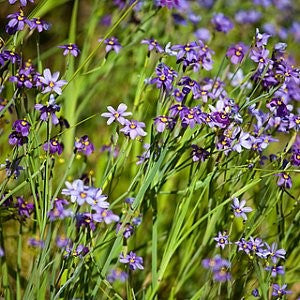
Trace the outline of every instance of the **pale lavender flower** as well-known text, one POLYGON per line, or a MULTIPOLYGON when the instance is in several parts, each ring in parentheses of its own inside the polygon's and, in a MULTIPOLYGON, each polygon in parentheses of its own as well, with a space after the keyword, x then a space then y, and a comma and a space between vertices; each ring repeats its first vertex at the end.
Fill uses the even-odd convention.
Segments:
POLYGON ((122 132, 126 135, 127 135, 132 139, 134 139, 139 136, 146 136, 147 134, 143 129, 145 126, 146 125, 142 122, 141 122, 134 120, 128 121, 130 120, 126 120, 125 125, 120 131, 121 132, 122 132))
POLYGON ((108 106, 107 109, 110 112, 102 113, 101 116, 104 117, 108 118, 107 123, 109 126, 112 122, 117 121, 122 125, 124 125, 127 119, 125 117, 132 115, 132 113, 130 112, 126 112, 127 108, 127 105, 123 103, 121 103, 116 110, 111 106, 108 106))
POLYGON ((248 213, 252 211, 252 208, 250 207, 245 207, 246 201, 244 200, 239 201, 238 198, 234 198, 233 200, 233 204, 231 206, 234 212, 234 215, 237 217, 241 217, 245 220, 247 220, 247 216, 246 213, 248 213))
POLYGON ((71 183, 67 181, 66 182, 65 184, 67 188, 66 188, 62 190, 62 194, 65 195, 71 196, 71 202, 76 202, 80 205, 83 205, 88 197, 91 197, 91 191, 88 189, 87 189, 82 180, 78 179, 71 183))
POLYGON ((111 270, 107 277, 107 280, 112 283, 117 280, 122 281, 120 282, 125 282, 127 280, 128 276, 128 274, 120 269, 114 269, 112 270, 111 270))
POLYGON ((97 222, 103 222, 103 221, 107 224, 109 224, 113 222, 118 222, 120 219, 118 215, 114 214, 111 210, 100 208, 96 207, 98 208, 94 208, 96 211, 97 212, 93 214, 93 220, 95 220, 97 222))
POLYGON ((58 80, 60 73, 58 72, 53 73, 53 76, 48 68, 46 69, 45 69, 43 73, 43 78, 41 75, 40 80, 44 86, 42 93, 54 92, 58 94, 59 95, 61 95, 62 91, 61 87, 67 84, 67 81, 63 80, 58 80))
POLYGON ((18 1, 19 1, 21 6, 26 6, 27 5, 27 1, 28 2, 34 3, 34 0, 8 0, 10 4, 13 4, 17 2, 18 1))

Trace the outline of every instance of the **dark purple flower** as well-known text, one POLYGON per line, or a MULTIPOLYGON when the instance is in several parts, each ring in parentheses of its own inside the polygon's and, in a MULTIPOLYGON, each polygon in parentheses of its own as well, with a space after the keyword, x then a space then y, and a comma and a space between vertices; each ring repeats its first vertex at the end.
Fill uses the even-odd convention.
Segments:
POLYGON ((51 93, 49 102, 47 105, 37 104, 34 106, 36 110, 40 111, 40 118, 41 120, 46 122, 50 117, 51 119, 53 124, 56 125, 60 122, 59 121, 55 113, 60 111, 60 106, 56 104, 54 96, 51 93))
POLYGON ((279 266, 273 265, 274 266, 269 266, 264 269, 271 272, 271 276, 273 277, 277 277, 277 275, 281 275, 285 274, 284 269, 284 267, 283 266, 279 266))
POLYGON ((33 212, 34 208, 34 204, 32 203, 27 203, 24 199, 23 197, 17 197, 17 202, 16 207, 18 208, 18 212, 21 217, 25 217, 29 218, 31 213, 33 212))
POLYGON ((164 50, 160 44, 154 39, 145 39, 140 42, 143 44, 147 44, 148 46, 148 50, 149 52, 153 50, 157 51, 155 52, 163 53, 164 51, 164 50))
POLYGON ((176 104, 172 106, 171 106, 169 110, 172 117, 176 117, 178 114, 180 118, 183 118, 188 111, 188 108, 185 106, 180 104, 176 104))
POLYGON ((266 242, 265 244, 267 248, 267 252, 266 253, 268 257, 270 257, 273 263, 276 264, 279 259, 285 259, 286 251, 283 249, 278 249, 277 251, 277 245, 276 243, 272 243, 272 244, 270 247, 266 242))
POLYGON ((21 59, 20 55, 13 51, 9 51, 7 50, 2 53, 3 57, 4 60, 9 61, 13 64, 19 64, 21 60, 21 59))
POLYGON ((223 112, 216 111, 212 113, 213 120, 216 126, 217 126, 221 128, 225 128, 230 124, 230 120, 228 114, 224 112, 223 112))
POLYGON ((112 122, 117 121, 122 125, 124 125, 127 120, 128 119, 124 118, 133 114, 130 112, 126 112, 127 108, 127 105, 123 103, 121 103, 116 110, 111 106, 108 106, 107 109, 110 112, 102 113, 101 116, 108 118, 107 123, 109 126, 112 122))
POLYGON ((171 50, 173 50, 177 51, 177 59, 178 61, 184 59, 188 61, 188 62, 192 62, 192 61, 197 59, 197 50, 199 47, 197 43, 196 42, 192 42, 184 45, 176 44, 178 45, 173 45, 171 48, 171 50))
POLYGON ((97 222, 104 222, 107 224, 109 224, 113 222, 118 222, 120 218, 119 217, 118 215, 114 214, 111 210, 100 208, 94 208, 96 211, 97 212, 93 214, 93 220, 97 222))
POLYGON ((126 120, 123 128, 119 130, 122 132, 126 135, 130 137, 131 139, 135 139, 136 137, 141 136, 142 137, 147 135, 147 134, 143 129, 145 126, 146 125, 142 122, 141 122, 134 120, 126 120))
POLYGON ((9 136, 9 143, 10 145, 14 145, 21 146, 27 143, 28 142, 28 138, 23 136, 19 133, 15 131, 13 131, 9 136))
POLYGON ((25 137, 27 137, 29 134, 30 129, 31 125, 27 120, 23 119, 24 120, 16 120, 13 124, 13 129, 22 136, 25 137))
POLYGON ((242 43, 238 43, 238 44, 232 46, 228 48, 228 49, 226 54, 229 59, 230 57, 230 61, 234 64, 237 64, 241 62, 243 59, 246 52, 248 48, 247 46, 242 43))
POLYGON ((166 116, 159 116, 154 119, 154 123, 158 132, 163 132, 166 128, 172 130, 174 128, 175 122, 173 118, 166 116))
POLYGON ((281 298, 283 296, 287 294, 291 294, 293 293, 289 290, 286 290, 287 286, 287 284, 284 284, 281 286, 277 284, 273 284, 273 288, 272 293, 273 296, 276 296, 281 298))
POLYGON ((279 187, 283 187, 289 189, 292 187, 292 182, 291 178, 287 173, 283 172, 283 173, 276 174, 276 176, 280 177, 279 178, 277 182, 277 184, 279 187))
POLYGON ((82 152, 84 154, 88 156, 94 152, 94 147, 93 143, 91 143, 88 136, 86 134, 84 137, 83 135, 80 139, 76 139, 75 142, 75 150, 76 148, 78 152, 82 152))
POLYGON ((300 149, 296 150, 294 150, 291 157, 291 161, 292 165, 297 166, 299 167, 300 165, 300 149))
POLYGON ((34 3, 34 0, 8 0, 10 4, 13 4, 17 2, 18 1, 19 1, 21 6, 26 6, 27 5, 27 1, 33 3, 34 3))
POLYGON ((84 228, 88 228, 93 231, 97 228, 96 227, 93 217, 94 216, 90 213, 79 213, 75 215, 76 220, 76 224, 77 228, 83 227, 84 228))
POLYGON ((5 167, 6 171, 6 175, 9 177, 13 175, 16 180, 19 176, 21 171, 25 169, 23 167, 19 165, 20 161, 20 159, 13 160, 12 163, 10 160, 6 159, 5 164, 0 165, 0 167, 5 167))
MULTIPOLYGON (((120 51, 122 47, 119 42, 117 38, 113 37, 109 38, 108 38, 104 40, 105 45, 106 43, 106 47, 105 49, 106 53, 108 53, 112 51, 116 51, 114 52, 119 53, 119 51, 120 51)), ((100 41, 102 41, 102 39, 97 40, 100 41)))
POLYGON ((20 9, 19 12, 18 12, 11 14, 8 15, 7 18, 10 19, 7 25, 6 26, 6 32, 9 34, 13 34, 24 29, 25 25, 28 20, 24 15, 24 13, 22 9, 20 9))
POLYGON ((252 290, 251 294, 255 297, 260 297, 260 296, 259 292, 257 288, 256 288, 252 290))
POLYGON ((184 128, 188 126, 190 126, 190 128, 194 128, 197 123, 201 123, 201 119, 200 119, 199 115, 201 112, 199 108, 198 107, 194 107, 187 110, 183 116, 179 116, 181 117, 182 125, 184 128))
POLYGON ((214 238, 214 239, 217 243, 216 247, 221 247, 223 250, 227 244, 231 244, 230 243, 228 239, 228 236, 225 231, 224 233, 219 232, 217 237, 214 238))
POLYGON ((128 274, 120 269, 115 269, 111 270, 107 277, 107 279, 110 283, 114 283, 113 282, 118 280, 122 282, 125 282, 127 280, 128 276, 128 274))
POLYGON ((63 55, 65 56, 69 54, 74 55, 72 56, 77 57, 79 55, 80 51, 77 45, 75 44, 69 43, 71 44, 69 44, 58 46, 58 48, 60 48, 64 50, 63 55))
POLYGON ((168 90, 166 91, 171 91, 173 88, 172 84, 174 80, 175 77, 177 77, 177 73, 173 70, 164 64, 162 63, 161 63, 157 66, 156 71, 156 75, 159 77, 156 77, 150 80, 150 84, 155 84, 158 89, 162 89, 161 88, 168 90))
POLYGON ((34 18, 30 20, 27 20, 26 22, 30 28, 30 30, 32 30, 37 29, 39 33, 45 30, 49 30, 51 26, 50 25, 50 24, 45 21, 40 19, 41 18, 34 18))
POLYGON ((59 156, 62 153, 63 149, 63 145, 60 143, 59 143, 57 139, 52 139, 48 142, 47 142, 43 145, 43 149, 51 154, 53 154, 57 153, 59 156))
POLYGON ((122 253, 119 260, 120 262, 125 264, 129 264, 129 267, 131 270, 142 269, 140 270, 144 269, 143 264, 143 258, 136 255, 134 252, 130 251, 130 253, 125 256, 122 253))
POLYGON ((211 20, 211 22, 217 31, 223 32, 226 33, 233 29, 234 25, 231 20, 222 13, 216 13, 211 20))
POLYGON ((192 149, 192 154, 191 152, 192 158, 192 160, 195 162, 199 161, 199 160, 203 162, 209 157, 210 153, 206 150, 203 148, 199 147, 196 145, 191 145, 192 149))
POLYGON ((53 76, 51 73, 49 69, 47 69, 49 68, 45 69, 43 73, 43 78, 41 75, 40 80, 42 84, 43 82, 44 88, 42 92, 43 93, 54 92, 58 94, 59 95, 61 95, 62 92, 61 87, 67 84, 67 81, 63 80, 58 80, 60 73, 58 72, 53 73, 53 76))
POLYGON ((235 216, 237 217, 241 217, 245 220, 247 220, 247 216, 246 213, 248 213, 252 211, 252 208, 250 207, 245 207, 246 201, 244 200, 239 201, 238 198, 234 198, 233 200, 233 204, 231 206, 233 210, 235 216))

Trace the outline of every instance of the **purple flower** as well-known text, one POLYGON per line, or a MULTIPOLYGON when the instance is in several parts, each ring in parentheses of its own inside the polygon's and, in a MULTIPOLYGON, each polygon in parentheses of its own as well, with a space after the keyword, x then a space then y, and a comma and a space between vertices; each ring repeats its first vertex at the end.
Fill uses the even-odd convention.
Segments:
POLYGON ((218 14, 214 14, 213 18, 211 19, 211 23, 212 23, 216 30, 221 32, 228 33, 234 26, 234 25, 231 20, 222 13, 216 13, 218 14))
POLYGON ((125 256, 122 253, 120 256, 120 262, 125 264, 129 264, 129 267, 131 270, 142 269, 140 270, 144 269, 143 264, 143 258, 136 255, 134 252, 130 251, 130 253, 125 256))
POLYGON ((6 175, 9 177, 13 175, 16 180, 19 176, 21 171, 25 169, 23 167, 19 165, 20 161, 20 159, 13 160, 12 163, 10 160, 6 159, 5 162, 5 164, 1 164, 0 167, 5 167, 6 171, 6 175))
POLYGON ((275 266, 269 266, 264 269, 271 272, 271 276, 273 277, 277 277, 277 275, 281 275, 285 274, 284 269, 284 267, 283 266, 279 266, 273 265, 275 266))
POLYGON ((20 55, 13 51, 6 51, 8 50, 4 51, 2 55, 3 55, 3 59, 7 61, 9 61, 13 64, 19 64, 21 60, 21 59, 20 55))
POLYGON ((15 32, 23 30, 28 20, 24 15, 24 13, 22 9, 20 9, 19 12, 18 12, 11 14, 8 15, 7 18, 10 19, 7 25, 6 26, 6 32, 11 35, 12 34, 17 33, 15 32))
POLYGON ((28 142, 28 138, 23 136, 19 133, 15 131, 13 131, 9 136, 9 143, 10 145, 14 145, 21 146, 27 143, 28 142))
POLYGON ((100 208, 96 207, 98 208, 94 208, 96 211, 97 212, 93 214, 93 220, 95 220, 97 222, 103 222, 103 221, 107 224, 109 224, 113 222, 118 222, 120 218, 119 217, 118 215, 114 214, 111 210, 100 208))
POLYGON ((123 235, 123 236, 127 239, 134 234, 134 228, 130 223, 126 223, 124 226, 123 223, 119 222, 117 225, 116 230, 117 234, 122 228, 123 232, 122 231, 123 235))
POLYGON ((56 243, 57 247, 62 248, 64 248, 71 247, 72 243, 72 241, 68 238, 62 236, 58 236, 56 239, 56 243))
MULTIPOLYGON (((107 196, 102 194, 102 189, 100 188, 96 188, 92 187, 84 186, 84 188, 87 193, 86 200, 85 200, 93 209, 104 208, 108 208, 109 204, 107 201, 104 201, 108 198, 107 196)), ((80 195, 83 196, 83 195, 84 194, 80 195)))
POLYGON ((155 50, 156 52, 163 53, 164 51, 164 49, 162 47, 156 40, 152 39, 145 39, 141 41, 141 44, 147 44, 148 46, 148 50, 149 52, 155 50))
POLYGON ((263 248, 264 244, 260 238, 256 238, 250 237, 250 241, 247 242, 247 245, 249 250, 254 252, 257 256, 261 256, 263 252, 263 248))
POLYGON ((63 149, 63 145, 60 143, 59 143, 57 139, 51 139, 50 141, 45 143, 43 146, 43 150, 50 153, 51 154, 55 154, 56 152, 59 156, 62 153, 63 149))
POLYGON ((107 279, 110 283, 114 283, 113 282, 118 280, 122 282, 125 282, 127 280, 128 276, 128 274, 120 269, 112 269, 109 274, 108 273, 107 279))
POLYGON ((146 136, 147 134, 143 129, 145 126, 146 125, 142 122, 141 122, 134 120, 128 121, 130 120, 126 120, 125 123, 124 127, 119 131, 122 132, 126 135, 130 137, 132 139, 134 139, 139 136, 146 136))
POLYGON ((256 33, 255 37, 256 47, 261 47, 267 45, 268 41, 268 40, 271 35, 264 33, 261 34, 258 29, 256 29, 256 33))
POLYGON ((155 3, 157 6, 166 7, 169 9, 173 9, 171 8, 178 9, 183 9, 187 8, 187 5, 186 0, 155 0, 155 3))
POLYGON ((274 98, 265 106, 267 107, 274 113, 276 117, 284 117, 290 114, 289 109, 292 110, 291 105, 287 105, 285 104, 283 99, 281 98, 274 98))
POLYGON ((75 44, 69 43, 71 44, 69 44, 58 46, 58 48, 60 48, 64 50, 63 55, 65 56, 69 54, 74 55, 72 56, 77 57, 79 55, 80 51, 77 45, 75 44))
POLYGON ((96 227, 93 217, 94 216, 90 213, 79 213, 77 214, 76 215, 76 224, 77 228, 84 227, 84 228, 88 228, 93 231, 97 228, 96 227))
POLYGON ((50 221, 54 221, 58 219, 62 219, 61 220, 72 215, 72 211, 64 208, 70 203, 67 200, 59 198, 56 198, 53 203, 52 208, 48 213, 48 218, 49 216, 50 221))
POLYGON ((44 86, 42 93, 54 92, 58 94, 59 95, 61 95, 62 92, 61 87, 67 84, 67 81, 63 80, 58 80, 59 76, 60 73, 58 72, 53 73, 53 76, 48 68, 46 69, 45 69, 43 73, 43 78, 41 75, 40 80, 44 86))
POLYGON ((250 207, 245 207, 246 201, 244 200, 239 201, 238 198, 234 198, 233 200, 233 204, 231 206, 234 212, 234 215, 237 217, 241 217, 245 220, 247 220, 247 216, 246 213, 248 213, 252 211, 252 208, 250 207))
POLYGON ((25 119, 23 120, 16 120, 13 124, 13 129, 18 133, 22 135, 20 136, 27 137, 29 135, 30 127, 31 127, 30 123, 26 120, 25 119))
POLYGON ((283 172, 283 173, 276 174, 275 176, 278 176, 279 178, 277 182, 277 184, 279 187, 283 187, 289 189, 292 187, 292 182, 291 178, 287 173, 283 172))
POLYGON ((251 294, 255 297, 260 297, 260 296, 259 292, 257 288, 256 288, 252 290, 251 294))
POLYGON ((178 45, 173 45, 171 48, 171 50, 173 50, 177 51, 177 60, 179 61, 184 59, 188 61, 188 62, 192 62, 192 61, 197 59, 197 51, 199 47, 197 43, 196 42, 192 42, 184 45, 176 44, 178 45))
POLYGON ((293 150, 292 156, 291 157, 291 161, 292 165, 297 166, 299 167, 300 165, 300 149, 296 150, 293 150))
MULTIPOLYGON (((119 51, 120 51, 122 47, 119 42, 117 38, 113 37, 109 38, 108 38, 104 40, 105 45, 106 43, 106 47, 105 49, 106 53, 108 53, 112 51, 116 51, 114 52, 119 53, 119 51)), ((97 40, 100 41, 102 41, 102 39, 97 40)))
POLYGON ((173 118, 166 116, 159 116, 154 119, 154 124, 156 125, 156 129, 158 132, 162 132, 167 128, 171 130, 174 128, 175 122, 173 118))
POLYGON ((231 276, 229 272, 227 271, 230 266, 230 262, 222 258, 218 255, 217 255, 213 258, 209 258, 202 260, 202 266, 207 269, 209 269, 213 271, 213 276, 214 280, 221 282, 226 282, 224 281, 230 280, 231 276))
POLYGON ((235 15, 235 21, 241 24, 250 24, 258 22, 261 18, 262 17, 262 13, 256 10, 239 10, 235 15))
POLYGON ((250 252, 248 245, 248 242, 243 238, 238 241, 234 243, 238 246, 238 251, 243 251, 247 254, 251 253, 250 252))
POLYGON ((230 57, 230 61, 234 64, 236 64, 240 63, 243 59, 246 51, 247 51, 248 47, 246 46, 242 43, 237 43, 239 44, 234 45, 229 48, 228 49, 226 54, 229 59, 230 57))
POLYGON ((171 91, 173 88, 172 84, 174 80, 175 77, 177 77, 177 73, 173 70, 164 64, 162 63, 161 63, 157 66, 156 71, 156 75, 158 76, 152 79, 151 79, 149 83, 151 84, 155 84, 158 89, 160 89, 162 88, 168 91, 171 91))
POLYGON ((225 245, 230 244, 229 239, 228 241, 228 236, 225 231, 224 233, 219 232, 217 237, 214 238, 214 239, 217 243, 216 247, 221 247, 223 250, 225 247, 225 245))
POLYGON ((191 108, 185 111, 185 113, 182 117, 181 115, 182 125, 185 129, 188 126, 190 126, 190 128, 194 128, 197 123, 201 123, 201 121, 199 115, 200 113, 200 109, 197 107, 193 107, 195 108, 191 108))
POLYGON ((128 119, 124 118, 133 114, 130 112, 126 112, 127 108, 127 105, 123 103, 121 103, 116 110, 111 106, 108 106, 107 108, 109 112, 105 113, 102 113, 101 116, 108 118, 107 123, 109 126, 112 122, 117 121, 122 125, 124 125, 128 119))
POLYGON ((36 110, 40 111, 40 118, 41 120, 46 122, 50 117, 51 119, 53 124, 56 125, 60 122, 59 121, 55 113, 60 111, 60 106, 56 104, 54 96, 51 93, 49 102, 47 105, 37 104, 34 106, 36 110))
POLYGON ((79 244, 75 250, 74 247, 75 246, 71 246, 66 248, 66 253, 67 251, 66 257, 69 257, 71 255, 74 257, 78 257, 83 258, 89 251, 88 247, 85 246, 81 244, 79 244))
POLYGON ((270 257, 273 263, 276 264, 279 259, 285 259, 286 251, 283 249, 278 249, 277 251, 277 245, 276 243, 272 243, 272 245, 270 246, 266 243, 265 243, 267 250, 266 255, 270 257))
POLYGON ((44 248, 45 244, 43 240, 38 239, 34 238, 30 238, 28 241, 28 245, 29 245, 36 248, 44 248))
POLYGON ((33 212, 34 208, 34 204, 32 203, 27 203, 24 199, 23 197, 17 197, 17 202, 16 207, 18 208, 18 212, 21 217, 25 217, 29 218, 31 213, 33 212))
MULTIPOLYGON (((26 6, 27 5, 27 1, 32 2, 30 3, 34 3, 34 0, 19 0, 21 7, 22 6, 26 6)), ((10 4, 13 4, 17 2, 18 0, 8 0, 10 4)))
POLYGON ((197 39, 201 40, 205 42, 209 41, 211 37, 210 31, 206 28, 200 28, 194 33, 197 38, 197 39))
POLYGON ((80 139, 76 139, 75 141, 75 145, 74 145, 78 152, 82 152, 84 154, 88 156, 94 152, 94 147, 93 143, 91 143, 87 135, 84 136, 83 135, 80 139))
POLYGON ((192 149, 192 154, 191 152, 192 158, 192 160, 195 162, 199 161, 199 160, 203 162, 209 157, 210 153, 206 150, 203 148, 199 147, 196 145, 191 145, 192 149))
POLYGON ((50 24, 45 21, 40 19, 41 18, 34 18, 30 20, 27 20, 26 22, 31 30, 37 29, 39 33, 45 30, 49 30, 51 26, 50 25, 50 24))
POLYGON ((273 284, 273 288, 272 293, 273 296, 276 296, 281 298, 283 296, 287 294, 291 294, 292 292, 290 290, 286 290, 287 286, 287 284, 284 284, 281 286, 277 284, 273 284))
POLYGON ((3 257, 4 257, 5 253, 2 247, 0 245, 0 258, 3 257))
POLYGON ((269 51, 269 50, 261 48, 255 48, 251 50, 250 57, 254 62, 258 63, 258 68, 261 69, 265 67, 268 63, 270 60, 268 59, 269 51))

